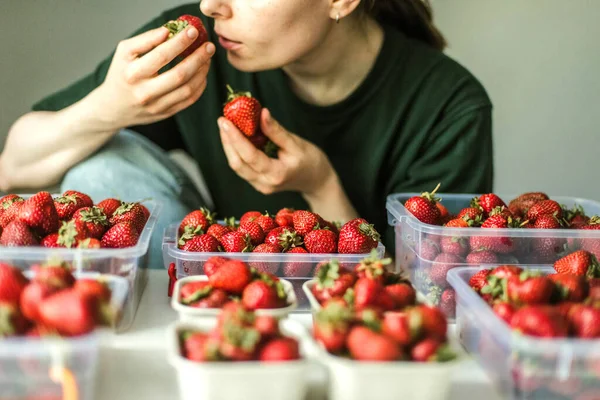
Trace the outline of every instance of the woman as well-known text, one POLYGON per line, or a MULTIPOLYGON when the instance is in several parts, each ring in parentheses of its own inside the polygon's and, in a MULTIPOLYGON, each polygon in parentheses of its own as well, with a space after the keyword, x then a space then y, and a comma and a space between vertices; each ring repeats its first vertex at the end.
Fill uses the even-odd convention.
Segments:
POLYGON ((348 220, 360 215, 376 225, 390 251, 394 248, 393 230, 387 226, 385 200, 390 193, 432 190, 440 181, 444 192, 488 192, 492 187, 491 103, 483 87, 468 71, 442 53, 446 42, 433 24, 428 4, 420 0, 202 0, 199 13, 197 4, 184 5, 163 13, 117 46, 115 51, 91 74, 59 92, 42 100, 12 126, 0 162, 0 190, 22 187, 35 188, 60 182, 63 189, 83 190, 95 199, 112 196, 130 199, 153 197, 164 204, 151 252, 151 267, 160 267, 160 242, 163 228, 204 202, 188 177, 168 157, 166 151, 177 147, 187 150, 198 163, 219 216, 238 216, 251 209, 275 212, 282 207, 310 208, 330 220, 348 220), (231 122, 221 117, 229 83, 235 90, 250 91, 265 107, 261 116, 261 129, 279 148, 278 159, 271 159, 254 147, 231 122), (209 41, 180 63, 175 58, 196 39, 198 31, 191 27, 167 42, 168 31, 161 25, 183 14, 200 15, 209 32, 209 41))

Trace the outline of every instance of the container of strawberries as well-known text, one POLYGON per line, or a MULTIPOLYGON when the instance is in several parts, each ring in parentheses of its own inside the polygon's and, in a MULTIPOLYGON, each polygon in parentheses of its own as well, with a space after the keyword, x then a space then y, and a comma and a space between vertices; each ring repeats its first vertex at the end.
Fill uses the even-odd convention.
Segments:
POLYGON ((309 350, 310 340, 306 331, 300 323, 287 319, 281 320, 269 315, 259 315, 243 306, 240 302, 231 301, 225 305, 216 318, 194 321, 178 322, 171 326, 168 333, 168 359, 177 372, 181 399, 186 400, 198 399, 213 400, 221 399, 234 400, 304 400, 307 392, 307 381, 308 363, 306 355, 309 350))
POLYGON ((284 208, 273 214, 266 212, 248 211, 237 220, 231 217, 216 221, 215 215, 206 209, 194 210, 181 221, 167 228, 163 240, 163 254, 165 267, 174 270, 176 279, 194 275, 206 275, 205 264, 210 257, 224 257, 245 262, 257 271, 271 274, 289 281, 294 288, 298 302, 297 311, 304 311, 310 308, 302 290, 303 283, 313 277, 315 267, 320 262, 335 257, 341 264, 353 266, 373 250, 383 257, 386 249, 380 241, 380 236, 371 223, 359 217, 342 225, 327 221, 318 215, 309 211, 284 208))
POLYGON ((49 260, 60 260, 68 263, 74 271, 92 271, 107 275, 114 275, 126 278, 129 284, 129 293, 123 315, 117 328, 119 332, 128 329, 132 322, 147 279, 146 257, 152 232, 160 209, 160 204, 150 200, 142 202, 129 202, 111 198, 93 200, 87 194, 72 190, 68 190, 63 193, 53 195, 44 191, 29 195, 10 194, 0 198, 0 262, 10 263, 26 271, 36 264, 42 264, 49 260))
POLYGON ((461 266, 493 264, 550 265, 565 254, 580 249, 587 250, 600 258, 600 202, 572 197, 549 196, 541 192, 530 192, 519 195, 475 194, 449 194, 437 193, 439 186, 434 191, 421 193, 402 193, 390 195, 387 200, 388 222, 395 228, 396 256, 397 267, 410 273, 410 278, 420 293, 431 301, 448 311, 447 316, 454 319, 455 293, 446 279, 447 273, 450 269, 461 266))
POLYGON ((285 317, 297 307, 297 300, 294 289, 290 282, 265 272, 259 272, 243 261, 221 257, 212 257, 207 260, 204 266, 207 275, 198 275, 186 277, 176 281, 170 306, 178 312, 181 321, 215 317, 220 314, 222 307, 232 300, 240 301, 245 308, 254 312, 258 315, 267 315, 280 318, 285 317))
POLYGON ((456 320, 458 335, 462 344, 479 362, 504 396, 515 400, 576 399, 600 399, 600 268, 594 256, 584 250, 578 250, 558 260, 553 267, 537 266, 499 265, 481 269, 473 267, 461 267, 453 269, 448 273, 448 279, 457 294, 456 320))
POLYGON ((128 293, 128 285, 126 279, 118 276, 84 272, 74 276, 64 263, 51 263, 34 266, 24 274, 19 268, 0 262, 0 392, 4 398, 84 399, 93 399, 99 343, 97 331, 110 328, 120 316, 128 293))

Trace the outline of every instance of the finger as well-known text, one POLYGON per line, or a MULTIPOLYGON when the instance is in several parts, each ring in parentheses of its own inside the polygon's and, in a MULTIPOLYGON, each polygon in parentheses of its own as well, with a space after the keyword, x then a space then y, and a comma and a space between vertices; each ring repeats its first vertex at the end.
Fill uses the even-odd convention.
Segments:
POLYGON ((128 39, 126 39, 120 42, 117 48, 117 53, 122 54, 127 60, 135 60, 139 55, 147 53, 162 43, 168 38, 169 30, 163 27, 158 27, 160 28, 153 29, 128 39))
POLYGON ((250 168, 241 158, 234 148, 232 147, 230 139, 221 126, 224 118, 219 118, 218 123, 219 123, 221 139, 223 146, 224 151, 228 160, 229 166, 241 177, 247 181, 250 182, 254 181, 257 177, 257 173, 250 168))
POLYGON ((142 57, 136 60, 134 65, 132 65, 131 78, 136 79, 149 77, 156 73, 163 67, 172 61, 188 47, 194 42, 198 35, 198 30, 191 26, 173 37, 169 40, 161 44, 142 57))
MULTIPOLYGON (((181 102, 177 103, 168 109, 162 114, 163 118, 161 119, 167 118, 180 112, 181 111, 186 109, 197 101, 200 96, 194 96, 188 99, 181 102)), ((202 83, 198 92, 203 93, 205 89, 207 84, 205 79, 202 83)))
POLYGON ((147 110, 152 114, 162 113, 166 110, 170 109, 180 103, 185 102, 189 99, 193 99, 194 102, 200 97, 206 85, 206 74, 198 74, 185 84, 168 93, 163 96, 157 98, 147 106, 147 110))
POLYGON ((281 149, 288 149, 295 145, 294 139, 293 135, 283 128, 272 116, 269 110, 263 107, 261 115, 261 128, 264 134, 274 143, 281 149))
POLYGON ((261 173, 270 171, 270 167, 271 159, 264 153, 255 147, 235 125, 223 117, 220 122, 221 129, 229 144, 236 152, 243 161, 255 171, 261 173))

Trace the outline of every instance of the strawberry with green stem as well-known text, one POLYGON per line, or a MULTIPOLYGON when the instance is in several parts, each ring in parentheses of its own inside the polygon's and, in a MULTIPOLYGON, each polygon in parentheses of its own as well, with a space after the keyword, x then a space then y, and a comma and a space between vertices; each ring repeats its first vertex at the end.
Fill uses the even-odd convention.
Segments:
POLYGON ((180 236, 185 232, 206 233, 210 226, 214 223, 215 213, 213 213, 209 210, 205 208, 200 208, 200 209, 192 211, 185 216, 179 225, 178 232, 180 236))
POLYGON ((168 40, 182 31, 191 26, 197 29, 198 35, 194 42, 187 47, 180 55, 183 59, 189 56, 203 44, 208 41, 208 33, 201 19, 193 15, 185 14, 180 16, 175 20, 171 20, 164 24, 163 26, 169 30, 168 40))
POLYGON ((434 225, 438 225, 440 222, 440 211, 436 204, 436 203, 442 200, 436 197, 436 193, 440 186, 439 182, 435 189, 431 192, 424 192, 419 196, 415 196, 410 198, 405 202, 404 207, 421 222, 434 225))
POLYGON ((338 237, 338 253, 343 254, 359 254, 370 253, 372 250, 377 248, 380 239, 380 235, 373 225, 368 223, 364 218, 356 218, 345 223, 340 230, 338 237))
POLYGON ((42 237, 57 231, 59 226, 59 220, 54 201, 50 193, 45 191, 42 191, 37 193, 25 200, 20 208, 17 218, 28 225, 32 231, 42 237))
POLYGON ((223 112, 224 117, 231 121, 246 137, 251 137, 257 134, 260 129, 260 116, 262 107, 259 101, 249 92, 235 92, 231 86, 226 85, 228 92, 226 105, 224 105, 223 112))
POLYGON ((38 238, 26 223, 19 220, 12 220, 2 231, 0 238, 0 246, 11 247, 20 247, 35 246, 39 245, 38 238))
POLYGON ((109 221, 113 227, 120 223, 127 222, 131 224, 136 230, 140 235, 144 228, 146 221, 145 213, 142 208, 139 202, 123 202, 120 207, 116 209, 109 221))
POLYGON ((109 227, 109 219, 101 207, 94 206, 89 207, 83 207, 75 211, 72 218, 75 221, 79 221, 85 224, 85 225, 90 237, 98 239, 101 239, 103 235, 109 227))
POLYGON ((488 216, 491 211, 498 207, 503 207, 508 208, 504 202, 500 197, 493 193, 488 193, 482 195, 478 197, 473 198, 471 202, 471 207, 478 208, 482 210, 484 214, 484 216, 488 216))
POLYGON ((578 250, 561 258, 554 263, 554 268, 558 274, 572 274, 589 278, 596 278, 600 277, 600 265, 594 255, 585 250, 578 250))
POLYGON ((79 209, 85 207, 92 207, 93 203, 92 199, 86 194, 77 191, 71 190, 66 190, 62 195, 62 196, 54 199, 54 203, 58 214, 59 220, 68 220, 72 218, 74 213, 79 209))
POLYGON ((139 239, 139 232, 132 223, 125 221, 126 222, 121 222, 114 225, 102 236, 101 243, 102 247, 111 248, 121 248, 132 247, 136 245, 139 239))
POLYGON ((0 198, 0 228, 4 228, 17 217, 20 209, 24 203, 25 200, 21 197, 15 194, 10 194, 0 198))
POLYGON ((314 338, 329 352, 335 354, 342 352, 346 346, 346 341, 351 324, 353 320, 353 314, 350 308, 339 302, 331 302, 326 305, 316 312, 313 327, 314 338))

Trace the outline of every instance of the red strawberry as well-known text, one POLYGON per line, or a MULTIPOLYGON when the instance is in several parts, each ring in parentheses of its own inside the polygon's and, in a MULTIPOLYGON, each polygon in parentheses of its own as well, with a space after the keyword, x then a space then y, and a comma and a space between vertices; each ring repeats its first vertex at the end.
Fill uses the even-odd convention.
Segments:
POLYGON ((201 208, 201 209, 192 211, 185 216, 180 224, 178 229, 179 235, 182 235, 187 228, 195 233, 198 233, 200 229, 203 233, 207 233, 209 226, 213 224, 214 220, 214 213, 211 213, 207 208, 201 208))
MULTIPOLYGON (((310 276, 312 270, 313 264, 310 262, 302 262, 288 261, 283 263, 282 268, 283 275, 287 277, 306 277, 310 276)), ((308 254, 307 250, 301 247, 294 247, 284 253, 288 254, 308 254)))
MULTIPOLYGON (((493 236, 470 236, 470 245, 472 250, 482 250, 486 249, 498 253, 506 254, 512 252, 516 246, 514 241, 511 237, 493 236)), ((481 228, 498 229, 502 229, 507 228, 514 223, 512 219, 508 219, 501 215, 495 215, 490 217, 482 224, 481 228)))
POLYGON ((340 297, 344 295, 348 289, 352 287, 356 281, 356 276, 341 267, 336 259, 333 259, 327 262, 322 262, 317 265, 315 275, 318 281, 312 291, 319 302, 323 302, 334 297, 340 297))
POLYGON ((224 290, 218 289, 213 289, 207 296, 192 304, 191 306, 195 308, 219 308, 223 307, 226 303, 230 301, 228 294, 224 290))
POLYGON ((266 235, 265 239, 265 243, 274 244, 278 246, 282 251, 286 251, 290 249, 295 247, 302 246, 303 244, 302 238, 294 231, 293 227, 279 227, 272 230, 266 235))
POLYGON ((221 244, 225 252, 251 252, 254 248, 251 242, 251 238, 248 234, 238 231, 234 231, 224 235, 221 239, 221 244))
POLYGON ((561 300, 575 302, 583 302, 588 295, 589 291, 589 286, 586 277, 572 274, 551 274, 546 276, 554 282, 560 291, 560 296, 561 300))
POLYGON ((182 248, 182 250, 190 252, 218 252, 220 249, 220 244, 218 240, 212 236, 208 234, 201 235, 195 236, 186 242, 182 248))
POLYGON ((82 240, 78 242, 77 248, 90 249, 98 249, 102 247, 101 241, 99 239, 93 238, 88 238, 82 240))
POLYGON ((479 220, 483 219, 483 212, 480 208, 472 207, 468 207, 462 209, 457 216, 457 218, 462 219, 466 216, 468 219, 473 220, 479 220))
POLYGON ((139 237, 138 230, 129 222, 120 222, 111 227, 103 236, 101 240, 102 247, 113 248, 121 248, 132 247, 137 244, 139 237))
POLYGON ((383 316, 383 320, 381 325, 383 334, 395 340, 400 346, 408 346, 413 340, 409 325, 408 319, 406 313, 402 312, 386 312, 383 316))
POLYGON ((259 245, 252 251, 255 253, 281 253, 279 246, 269 243, 264 243, 259 245))
POLYGON ((380 281, 368 278, 359 278, 354 286, 354 305, 358 310, 374 306, 378 303, 379 298, 384 291, 384 287, 380 281))
POLYGON ((375 230, 374 226, 370 224, 365 220, 361 218, 358 218, 345 223, 340 230, 338 241, 338 252, 341 254, 357 254, 368 253, 377 248, 380 238, 380 234, 375 230))
POLYGON ((451 216, 448 210, 444 205, 437 201, 436 206, 440 212, 440 219, 444 220, 442 219, 450 218, 451 216))
POLYGON ((64 246, 58 243, 59 236, 58 233, 52 233, 43 238, 40 243, 41 246, 51 248, 55 248, 64 247, 64 246))
POLYGON ((411 351, 411 357, 413 361, 420 362, 444 362, 452 360, 456 357, 448 345, 443 343, 435 339, 427 338, 415 344, 411 351))
POLYGON ((86 227, 90 237, 98 239, 101 239, 103 235, 109 227, 109 221, 107 216, 100 207, 93 206, 91 207, 84 207, 75 211, 73 215, 73 220, 83 222, 86 227))
POLYGON ((45 299, 40 305, 38 309, 42 323, 55 329, 62 335, 69 336, 76 336, 85 334, 90 332, 96 327, 96 313, 95 302, 90 296, 83 295, 74 289, 66 289, 56 293, 45 299))
POLYGON ((313 329, 314 338, 323 345, 326 350, 331 353, 340 353, 346 346, 346 341, 353 315, 350 309, 340 302, 329 302, 315 314, 313 329))
POLYGON ((563 257, 554 263, 554 269, 560 274, 572 274, 580 276, 585 276, 589 278, 600 277, 600 266, 596 258, 590 253, 584 250, 578 250, 563 257))
POLYGON ((182 352, 184 357, 190 361, 201 362, 216 361, 219 357, 219 344, 217 340, 209 335, 204 333, 198 332, 190 333, 192 332, 187 332, 182 335, 182 341, 183 347, 182 352))
POLYGON ((447 272, 451 269, 456 267, 465 262, 461 257, 452 254, 440 253, 435 259, 432 264, 430 269, 429 276, 433 283, 441 288, 445 288, 449 286, 446 279, 447 272))
POLYGON ((582 305, 575 305, 570 310, 568 318, 576 337, 589 339, 596 338, 600 338, 600 308, 582 305))
POLYGON ((265 344, 264 344, 258 353, 258 360, 264 362, 274 362, 294 360, 300 359, 299 344, 295 339, 286 337, 272 339, 265 344))
POLYGON ((249 237, 253 246, 263 243, 265 238, 265 234, 260 225, 254 221, 249 221, 241 224, 238 230, 239 232, 248 234, 249 237))
POLYGON ((532 226, 532 228, 537 229, 560 229, 562 228, 561 224, 557 218, 553 215, 548 214, 544 214, 538 216, 532 226))
POLYGON ((491 272, 491 270, 489 269, 482 269, 470 277, 469 282, 469 286, 474 290, 479 293, 483 287, 487 285, 487 279, 491 272))
POLYGON ((464 219, 468 217, 464 217, 462 218, 455 218, 448 221, 444 224, 442 224, 446 227, 451 228, 466 228, 470 226, 469 221, 468 219, 464 219))
POLYGON ((115 210, 109 222, 113 226, 123 222, 128 222, 136 229, 139 235, 143 231, 145 224, 145 215, 140 204, 138 203, 129 203, 123 202, 120 207, 115 210))
POLYGON ((36 234, 43 236, 58 231, 58 216, 51 193, 41 191, 26 199, 21 207, 17 218, 28 225, 36 234))
POLYGON ((61 289, 73 286, 75 282, 75 278, 72 273, 69 266, 66 264, 56 264, 48 263, 50 264, 39 265, 35 265, 31 268, 35 273, 33 281, 46 283, 61 289))
POLYGON ((424 192, 419 196, 412 197, 407 200, 404 205, 407 210, 421 222, 434 225, 439 225, 441 216, 439 209, 436 205, 441 199, 435 197, 435 194, 441 185, 439 183, 432 192, 424 192))
POLYGON ((219 266, 209 277, 209 281, 214 288, 222 289, 232 294, 242 294, 245 287, 249 284, 252 279, 252 275, 249 266, 241 260, 228 260, 219 266))
POLYGON ((473 265, 494 264, 498 263, 499 259, 495 253, 491 251, 487 250, 477 250, 479 251, 474 251, 468 254, 466 258, 466 262, 473 265))
POLYGON ((468 238, 464 237, 443 236, 440 242, 440 246, 443 253, 452 254, 463 257, 469 252, 469 242, 468 238))
POLYGON ((292 208, 282 208, 276 213, 275 220, 276 224, 281 227, 293 227, 293 214, 296 210, 292 208))
POLYGON ((223 109, 223 115, 237 127, 245 136, 250 137, 254 136, 260 129, 260 115, 262 107, 259 101, 252 96, 250 92, 234 92, 231 86, 227 85, 228 94, 227 101, 223 109))
POLYGON ((510 210, 507 207, 503 206, 493 208, 489 213, 488 216, 500 215, 507 219, 510 218, 514 218, 514 216, 510 210))
POLYGON ((294 229, 296 233, 302 236, 317 228, 319 224, 319 216, 309 211, 303 210, 297 210, 292 214, 293 224, 294 229))
POLYGON ((242 326, 238 324, 230 322, 224 322, 222 330, 222 340, 220 343, 219 349, 223 356, 234 361, 248 361, 253 359, 261 338, 260 333, 255 329, 251 327, 242 326))
POLYGON ((257 223, 262 229, 265 234, 268 234, 270 231, 278 226, 272 216, 267 213, 265 214, 260 216, 256 218, 253 222, 257 223))
POLYGON ((111 218, 116 210, 117 209, 121 206, 122 202, 120 200, 113 198, 107 198, 98 203, 97 206, 99 208, 103 211, 107 218, 111 218))
POLYGON ((510 324, 513 316, 516 311, 515 307, 509 303, 503 302, 498 302, 493 304, 493 312, 502 319, 508 324, 510 324))
POLYGON ((180 302, 185 305, 190 305, 194 303, 207 296, 213 289, 211 285, 208 281, 194 281, 182 285, 180 291, 180 302))
POLYGON ((447 322, 446 318, 440 309, 424 305, 418 305, 418 306, 407 308, 406 312, 410 328, 413 333, 413 337, 427 337, 436 338, 442 341, 446 341, 447 326, 447 322))
POLYGON ((541 337, 566 337, 568 334, 568 323, 556 308, 544 305, 527 305, 515 312, 510 324, 513 329, 526 335, 541 337))
POLYGON ((16 194, 10 194, 0 198, 0 228, 4 228, 17 217, 21 207, 24 203, 24 199, 16 194))
POLYGON ((509 278, 515 276, 519 276, 523 271, 523 269, 517 266, 513 265, 503 265, 495 268, 490 272, 490 275, 499 279, 509 278))
POLYGON ((279 324, 279 320, 275 317, 268 315, 255 315, 254 326, 260 333, 262 338, 266 338, 278 336, 280 335, 279 324))
POLYGON ((554 216, 559 219, 562 218, 562 208, 559 203, 553 200, 543 200, 536 203, 528 210, 527 215, 527 219, 530 221, 536 221, 537 218, 542 215, 549 215, 554 216))
POLYGON ((551 280, 544 276, 538 276, 530 272, 526 271, 518 277, 512 277, 508 279, 506 292, 507 300, 514 304, 522 305, 523 304, 528 304, 532 305, 537 304, 548 304, 553 294, 555 287, 554 283, 551 280))
POLYGON ((310 232, 305 235, 304 240, 305 246, 309 253, 335 253, 337 249, 337 238, 334 232, 328 229, 318 229, 310 232))
POLYGON ((488 215, 491 211, 497 207, 507 207, 503 200, 499 198, 496 194, 488 193, 489 194, 484 194, 480 196, 473 199, 471 203, 471 207, 479 208, 483 211, 485 215, 488 215))
POLYGON ((226 234, 233 231, 232 227, 215 223, 215 224, 210 225, 206 231, 206 233, 212 236, 220 242, 222 237, 226 234))
POLYGON ((390 264, 392 260, 389 258, 381 259, 374 250, 369 256, 362 259, 359 263, 355 265, 354 270, 358 278, 362 278, 366 277, 370 279, 378 280, 382 282, 386 276, 386 266, 390 264))
POLYGON ((22 314, 31 321, 40 322, 39 311, 39 307, 43 300, 56 292, 60 290, 60 288, 45 282, 35 281, 27 285, 23 291, 20 298, 22 314))
POLYGON ((424 260, 429 261, 433 261, 437 256, 440 252, 440 248, 439 241, 437 242, 429 238, 422 240, 419 252, 419 256, 424 260))
POLYGON ((385 286, 384 290, 391 295, 394 300, 395 305, 394 309, 401 309, 407 306, 414 305, 416 301, 416 292, 414 288, 408 283, 399 283, 385 286))
POLYGON ((244 307, 250 310, 279 308, 285 306, 286 300, 286 294, 280 282, 275 282, 269 279, 267 280, 254 280, 245 287, 242 294, 242 303, 244 307))
POLYGON ((393 361, 401 359, 403 355, 397 343, 391 338, 375 332, 365 326, 355 326, 350 331, 347 338, 347 347, 353 359, 363 361, 393 361))
POLYGON ((456 294, 453 288, 447 288, 441 293, 440 301, 438 306, 445 315, 450 318, 454 318, 456 309, 456 294))
MULTIPOLYGON (((279 268, 279 262, 267 261, 252 261, 249 265, 258 271, 258 272, 262 272, 275 274, 279 268)), ((281 252, 278 246, 273 244, 267 243, 263 243, 254 248, 253 253, 271 253, 269 254, 277 253, 281 253, 281 252)))
POLYGON ((209 258, 205 261, 203 266, 204 274, 210 277, 221 265, 228 261, 228 259, 223 257, 218 256, 214 256, 209 258))
POLYGON ((69 248, 76 247, 80 241, 89 237, 89 233, 85 223, 81 221, 73 219, 69 221, 62 221, 61 225, 59 229, 58 234, 57 245, 69 248))
POLYGON ((77 279, 73 286, 74 289, 82 294, 89 296, 96 299, 100 303, 105 303, 110 301, 111 295, 111 291, 109 287, 106 283, 96 279, 84 278, 82 279, 77 279))
POLYGON ((290 248, 286 253, 299 254, 308 254, 308 252, 305 248, 301 247, 292 247, 294 248, 290 248))
POLYGON ((66 190, 61 197, 54 199, 54 202, 58 216, 60 220, 67 220, 71 219, 75 211, 81 208, 86 207, 92 207, 93 203, 92 199, 86 194, 76 191, 70 190, 66 190))
POLYGON ((31 246, 37 246, 39 243, 36 235, 32 232, 27 224, 19 220, 14 220, 4 228, 0 237, 0 245, 8 247, 31 246))
POLYGON ((5 302, 0 300, 0 338, 4 337, 19 336, 26 332, 28 325, 28 323, 19 310, 18 306, 10 302, 5 302))
POLYGON ((186 48, 180 55, 182 58, 186 58, 199 48, 208 40, 208 34, 206 29, 200 18, 193 15, 186 14, 179 16, 176 20, 172 20, 162 25, 169 30, 168 40, 182 31, 185 30, 188 26, 192 26, 196 28, 198 32, 198 35, 195 41, 186 48))
POLYGON ((247 222, 251 222, 255 220, 259 217, 263 215, 261 212, 257 211, 246 211, 240 218, 240 219, 239 223, 242 224, 247 222))
MULTIPOLYGON (((582 238, 581 241, 581 248, 589 252, 594 255, 598 259, 600 259, 600 239, 582 238)), ((580 229, 587 230, 600 230, 600 217, 595 216, 590 219, 589 223, 580 229)))
POLYGON ((19 269, 11 265, 0 262, 0 301, 6 303, 10 303, 18 305, 21 294, 28 282, 27 278, 22 273, 19 269))

